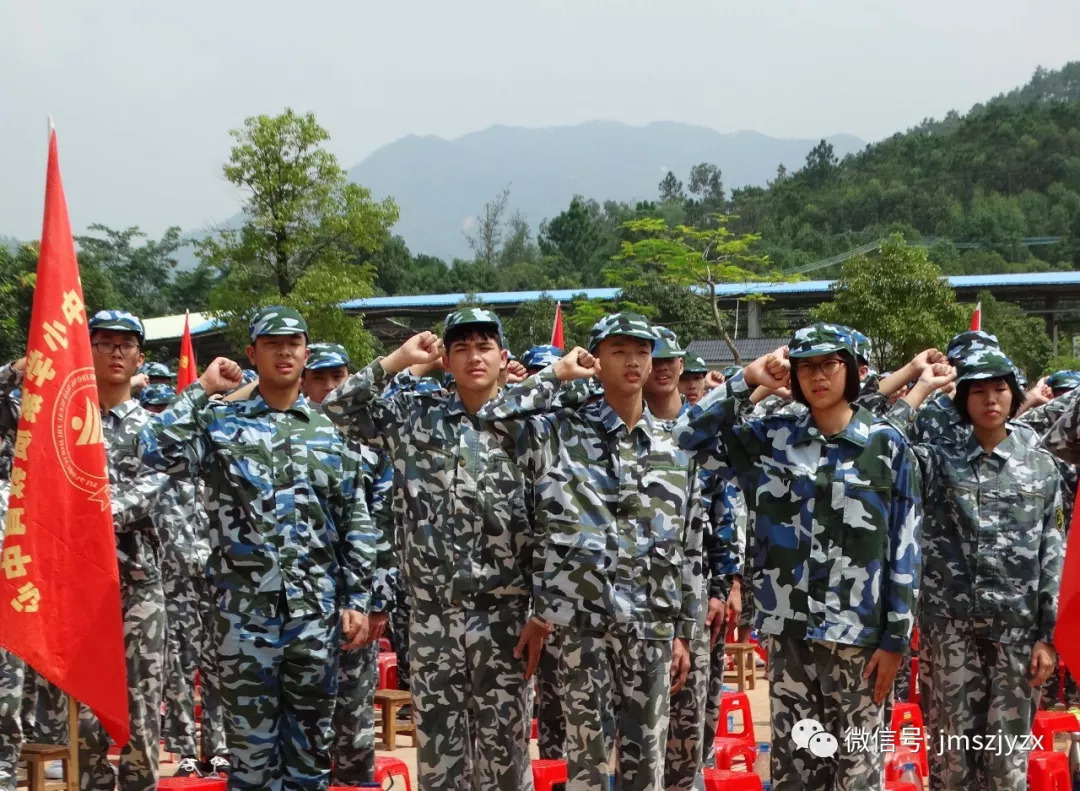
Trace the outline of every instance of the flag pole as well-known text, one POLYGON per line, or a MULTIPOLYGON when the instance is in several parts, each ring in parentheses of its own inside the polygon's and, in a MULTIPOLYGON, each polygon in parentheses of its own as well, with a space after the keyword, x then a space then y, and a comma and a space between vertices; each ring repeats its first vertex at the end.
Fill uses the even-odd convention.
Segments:
POLYGON ((72 694, 68 693, 68 752, 68 766, 66 774, 66 783, 67 791, 79 791, 80 778, 78 741, 79 731, 79 703, 72 694))

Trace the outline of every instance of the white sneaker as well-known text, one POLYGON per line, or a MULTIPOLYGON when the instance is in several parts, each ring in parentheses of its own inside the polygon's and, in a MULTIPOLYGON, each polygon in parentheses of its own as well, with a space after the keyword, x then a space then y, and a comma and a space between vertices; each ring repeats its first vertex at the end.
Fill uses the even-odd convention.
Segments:
POLYGON ((228 776, 231 768, 231 762, 228 758, 220 756, 213 756, 210 760, 211 773, 221 776, 228 776))
POLYGON ((197 761, 194 757, 184 757, 179 763, 175 775, 177 777, 194 777, 201 778, 202 774, 199 769, 199 765, 197 761))
POLYGON ((44 777, 49 780, 63 780, 63 762, 59 760, 55 760, 47 763, 44 769, 44 777))

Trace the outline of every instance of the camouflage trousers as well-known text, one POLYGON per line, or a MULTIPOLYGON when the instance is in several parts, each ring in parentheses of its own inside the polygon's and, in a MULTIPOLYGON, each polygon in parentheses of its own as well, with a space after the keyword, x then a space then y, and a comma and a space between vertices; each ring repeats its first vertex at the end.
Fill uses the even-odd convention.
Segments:
POLYGON ((608 787, 608 768, 613 749, 616 755, 616 788, 625 791, 649 791, 662 788, 669 717, 671 642, 666 640, 646 640, 633 635, 566 627, 559 630, 562 648, 560 672, 567 733, 566 744, 569 780, 565 791, 597 791, 608 787))
POLYGON ((532 779, 528 743, 530 718, 528 704, 529 689, 522 660, 513 658, 513 651, 528 615, 525 603, 508 599, 500 610, 468 610, 413 600, 409 637, 412 699, 417 735, 418 791, 432 791, 467 787, 466 766, 470 766, 476 788, 506 791, 532 791, 532 779))
MULTIPOLYGON (((711 664, 712 654, 709 643, 710 633, 706 627, 702 634, 690 641, 691 664, 689 674, 683 688, 670 697, 670 714, 667 737, 664 785, 670 791, 677 789, 688 791, 704 789, 702 771, 705 747, 706 727, 706 700, 711 691, 711 664)), ((720 688, 722 693, 722 669, 721 665, 720 688)), ((715 721, 713 735, 715 738, 715 721)))
POLYGON ((290 616, 283 608, 280 615, 265 617, 218 610, 215 614, 215 637, 218 648, 218 675, 225 720, 226 745, 232 762, 229 791, 294 791, 328 788, 331 768, 332 714, 337 691, 337 675, 341 636, 339 613, 290 616))
POLYGON ((16 791, 17 769, 23 739, 22 716, 22 706, 24 675, 24 662, 15 655, 0 648, 0 791, 16 791))
POLYGON ((704 722, 704 730, 702 746, 702 758, 703 766, 715 768, 715 740, 719 727, 722 696, 726 661, 724 636, 723 632, 711 648, 709 658, 708 684, 705 695, 704 722))
POLYGON ((1021 749, 983 750, 964 750, 956 740, 950 744, 949 738, 994 734, 1022 738, 1029 733, 1034 714, 1033 690, 1029 684, 1030 646, 1006 645, 975 636, 967 623, 954 621, 947 625, 920 625, 920 686, 930 745, 928 753, 931 791, 962 789, 985 791, 1024 791, 1027 787, 1027 752, 1021 749))
POLYGON ((81 705, 79 715, 80 791, 112 791, 119 784, 120 791, 153 791, 157 788, 160 726, 160 709, 166 634, 166 620, 164 596, 160 581, 121 584, 131 740, 121 749, 118 774, 107 757, 111 741, 104 728, 89 708, 81 705))
POLYGON ((27 741, 48 744, 63 744, 68 742, 68 710, 66 694, 28 666, 25 671, 23 702, 22 706, 24 730, 27 741))
POLYGON ((878 734, 883 726, 883 707, 872 700, 873 677, 865 681, 862 676, 875 649, 815 640, 768 636, 771 717, 773 723, 770 770, 773 791, 879 791, 884 788, 884 756, 876 750, 845 750, 847 731, 870 734, 878 734), (794 725, 804 719, 814 719, 838 740, 839 749, 833 757, 819 758, 807 748, 797 748, 793 738, 794 725))
POLYGON ((411 608, 411 596, 408 591, 407 584, 402 575, 398 575, 398 579, 395 585, 395 603, 390 615, 390 633, 389 638, 398 659, 397 671, 399 689, 406 690, 410 689, 409 656, 409 627, 411 608))
POLYGON ((1047 709, 1061 702, 1067 707, 1080 707, 1080 685, 1075 677, 1069 669, 1065 668, 1059 663, 1055 667, 1041 691, 1040 708, 1047 709), (1060 694, 1063 686, 1063 696, 1060 694), (1062 674, 1064 678, 1062 683, 1062 674))
POLYGON ((560 649, 558 634, 551 634, 546 642, 537 669, 536 679, 537 719, 537 738, 540 759, 561 759, 565 757, 565 748, 566 728, 563 716, 562 693, 558 683, 558 672, 560 649))
POLYGON ((217 690, 216 673, 216 649, 210 639, 215 606, 211 586, 207 577, 182 574, 166 574, 163 584, 166 598, 167 626, 167 642, 162 733, 167 751, 184 756, 197 756, 196 737, 194 678, 197 670, 200 678, 200 695, 202 711, 200 738, 201 755, 204 760, 227 754, 220 697, 217 690))
POLYGON ((375 742, 374 698, 378 677, 378 643, 355 649, 341 652, 338 675, 338 689, 333 720, 334 733, 332 778, 335 785, 356 785, 374 782, 375 742))

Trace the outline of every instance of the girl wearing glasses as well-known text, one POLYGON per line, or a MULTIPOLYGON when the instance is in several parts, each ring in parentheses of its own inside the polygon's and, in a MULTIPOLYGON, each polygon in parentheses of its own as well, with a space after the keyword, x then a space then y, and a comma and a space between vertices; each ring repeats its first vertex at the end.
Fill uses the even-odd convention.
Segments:
POLYGON ((914 455, 899 430, 851 403, 859 393, 859 373, 849 330, 834 324, 816 324, 797 331, 788 346, 759 359, 690 409, 677 423, 674 434, 681 447, 692 452, 699 464, 737 481, 746 496, 754 547, 754 593, 757 629, 767 637, 772 718, 771 772, 774 791, 871 791, 884 788, 883 759, 874 742, 882 729, 883 707, 911 635, 919 569, 918 531, 921 511, 914 455), (793 398, 808 408, 801 413, 739 419, 752 391, 760 385, 773 389, 790 386, 793 398))

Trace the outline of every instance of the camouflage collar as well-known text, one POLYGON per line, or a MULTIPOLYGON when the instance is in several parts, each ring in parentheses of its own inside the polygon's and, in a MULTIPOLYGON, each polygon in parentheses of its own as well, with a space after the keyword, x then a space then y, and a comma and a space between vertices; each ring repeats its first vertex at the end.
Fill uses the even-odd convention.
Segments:
POLYGON ((468 414, 468 413, 456 389, 455 390, 443 393, 445 400, 445 406, 447 417, 457 417, 468 414))
MULTIPOLYGON (((239 413, 246 417, 258 417, 274 411, 263 398, 257 387, 249 398, 243 401, 236 402, 236 407, 239 413)), ((297 399, 286 411, 304 419, 306 422, 310 422, 313 415, 316 414, 304 395, 300 394, 297 399)))
POLYGON ((141 406, 136 398, 132 398, 119 404, 108 410, 102 410, 105 415, 111 414, 121 421, 122 421, 134 411, 141 406))
MULTIPOLYGON (((626 431, 627 427, 622 419, 604 398, 600 398, 596 403, 596 418, 608 435, 616 434, 620 428, 626 431)), ((650 435, 657 422, 656 418, 652 415, 647 406, 643 402, 643 411, 642 418, 634 430, 643 427, 646 435, 650 435)))
MULTIPOLYGON (((852 418, 844 430, 831 439, 836 440, 842 440, 859 447, 864 447, 868 442, 870 425, 872 421, 872 415, 864 408, 860 406, 854 408, 852 418)), ((812 421, 812 413, 807 409, 800 414, 796 422, 792 433, 791 444, 795 445, 807 443, 813 441, 825 441, 825 437, 812 421)))
POLYGON ((1003 461, 1008 461, 1014 454, 1018 446, 1022 449, 1028 447, 1028 443, 1018 435, 1017 431, 1022 425, 1010 419, 1006 424, 1007 434, 1006 438, 991 451, 987 453, 979 443, 972 428, 968 425, 968 443, 966 460, 970 462, 983 455, 995 456, 1003 461))

